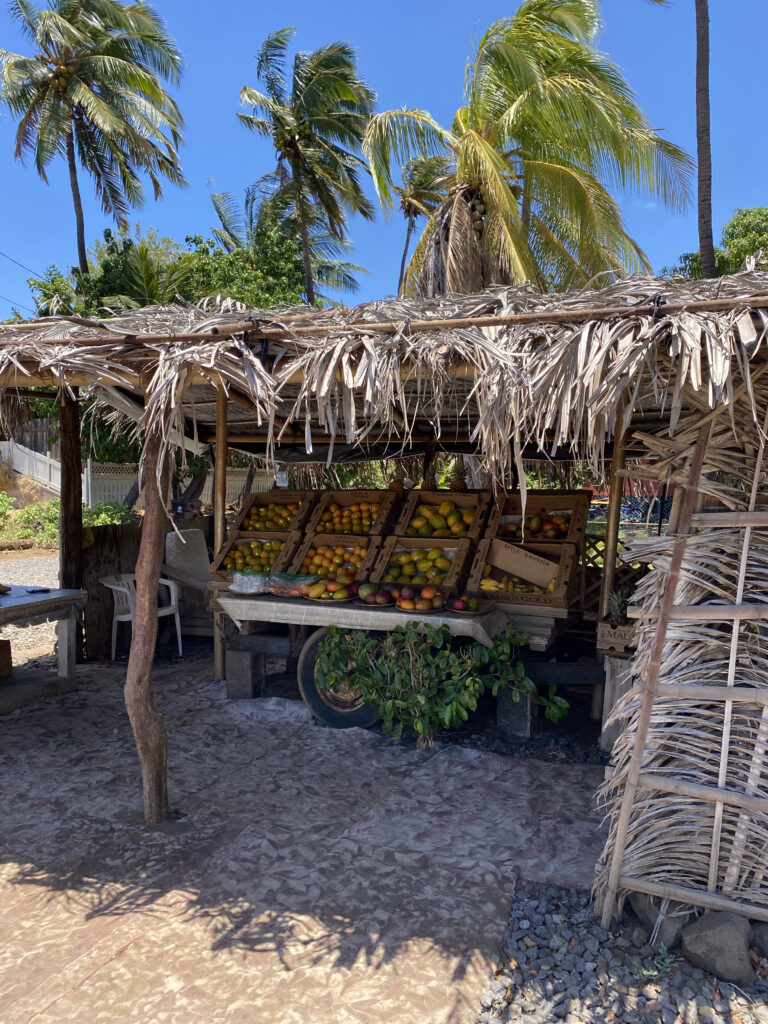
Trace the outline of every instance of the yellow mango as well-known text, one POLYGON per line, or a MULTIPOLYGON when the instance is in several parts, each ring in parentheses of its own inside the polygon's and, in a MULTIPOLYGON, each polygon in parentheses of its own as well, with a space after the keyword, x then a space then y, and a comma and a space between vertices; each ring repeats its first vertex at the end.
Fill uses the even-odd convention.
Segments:
POLYGON ((428 524, 427 518, 421 515, 417 515, 410 520, 409 526, 414 529, 418 530, 428 524))
POLYGON ((442 549, 437 547, 429 550, 429 551, 426 557, 433 561, 438 558, 442 557, 443 553, 442 549))
POLYGON ((472 508, 467 508, 462 515, 463 522, 468 526, 472 524, 474 520, 475 514, 475 510, 472 508))
POLYGON ((438 511, 440 515, 444 517, 448 515, 455 510, 456 507, 454 502, 447 500, 440 504, 438 511))
POLYGON ((442 557, 435 560, 435 566, 443 572, 448 572, 451 567, 451 562, 447 557, 442 557))
POLYGON ((433 514, 428 520, 429 524, 434 530, 439 529, 444 529, 447 527, 447 523, 444 517, 440 515, 433 514))
POLYGON ((313 584, 309 589, 308 596, 311 598, 319 598, 325 591, 325 581, 313 584))

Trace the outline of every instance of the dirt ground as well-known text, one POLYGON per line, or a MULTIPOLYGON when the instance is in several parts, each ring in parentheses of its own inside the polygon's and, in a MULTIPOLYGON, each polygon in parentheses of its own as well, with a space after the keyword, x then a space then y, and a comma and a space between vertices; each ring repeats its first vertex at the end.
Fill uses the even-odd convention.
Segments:
POLYGON ((0 718, 0 781, 4 807, 0 848, 0 1019, 5 1024, 263 1024, 470 1024, 495 964, 517 877, 588 888, 602 841, 592 797, 603 771, 599 766, 521 761, 455 745, 423 752, 362 730, 335 731, 315 725, 301 702, 279 699, 227 701, 224 684, 213 681, 210 656, 198 655, 157 664, 153 688, 169 734, 169 793, 177 818, 161 828, 144 827, 140 814, 140 777, 122 695, 124 665, 82 666, 78 691, 38 701, 0 718))

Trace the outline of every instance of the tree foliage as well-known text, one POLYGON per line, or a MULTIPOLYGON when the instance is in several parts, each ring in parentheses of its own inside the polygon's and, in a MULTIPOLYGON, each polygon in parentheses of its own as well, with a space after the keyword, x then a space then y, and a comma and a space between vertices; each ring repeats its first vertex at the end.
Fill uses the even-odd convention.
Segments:
MULTIPOLYGON (((720 248, 715 247, 715 260, 717 276, 738 272, 746 259, 760 250, 768 251, 768 207, 738 208, 723 228, 720 248)), ((666 276, 674 276, 678 275, 693 279, 700 279, 702 275, 700 251, 681 253, 676 264, 662 268, 662 274, 666 276)))
POLYGON ((530 280, 546 290, 584 286, 601 274, 620 275, 650 267, 644 253, 625 230, 613 189, 653 196, 672 209, 682 209, 689 200, 691 162, 685 153, 653 132, 619 69, 593 47, 600 20, 595 0, 524 0, 514 16, 496 21, 482 37, 466 69, 465 105, 457 111, 450 130, 439 125, 426 110, 392 110, 373 115, 364 146, 384 209, 393 207, 393 168, 419 156, 444 154, 450 161, 452 174, 447 197, 431 215, 411 260, 405 280, 406 291, 429 294, 475 291, 489 284, 530 280))
POLYGON ((77 222, 79 271, 88 271, 77 167, 89 173, 104 211, 113 216, 119 226, 126 227, 129 210, 144 201, 143 174, 149 178, 156 199, 161 195, 163 178, 177 185, 185 184, 177 154, 183 121, 177 105, 163 85, 163 80, 176 84, 180 77, 183 58, 155 11, 143 0, 127 4, 117 0, 51 0, 41 9, 29 0, 13 0, 9 11, 36 50, 30 57, 0 49, 0 99, 18 119, 15 156, 20 159, 31 153, 37 172, 47 182, 47 170, 54 157, 66 156, 77 222))
POLYGON ((363 191, 359 178, 366 165, 358 154, 376 96, 357 71, 355 53, 347 43, 336 42, 309 52, 296 52, 289 78, 287 51, 296 31, 288 26, 267 36, 257 55, 257 79, 260 88, 243 87, 240 94, 241 105, 252 112, 237 114, 243 126, 272 141, 278 158, 276 172, 279 190, 290 206, 301 242, 305 292, 308 303, 315 304, 314 281, 309 237, 312 226, 321 221, 331 236, 339 241, 346 238, 348 213, 358 213, 369 219, 373 217, 373 207, 363 191))

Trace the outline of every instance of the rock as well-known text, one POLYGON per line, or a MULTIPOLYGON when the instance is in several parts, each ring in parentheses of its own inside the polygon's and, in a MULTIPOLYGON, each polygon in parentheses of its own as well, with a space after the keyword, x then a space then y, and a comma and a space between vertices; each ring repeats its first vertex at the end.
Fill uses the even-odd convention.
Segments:
MULTIPOLYGON (((684 910, 687 905, 670 900, 668 909, 660 926, 655 945, 657 949, 662 945, 669 949, 676 948, 680 943, 680 935, 682 930, 693 918, 693 912, 684 910)), ((651 936, 656 923, 662 902, 659 898, 640 893, 631 893, 630 898, 631 907, 651 936)))
POLYGON ((681 930, 682 954, 692 963, 724 980, 743 984, 754 982, 755 976, 749 956, 749 944, 751 932, 749 921, 740 915, 730 912, 708 912, 681 930))
POLYGON ((751 922, 752 932, 752 939, 751 943, 762 957, 768 957, 768 923, 764 922, 751 922))

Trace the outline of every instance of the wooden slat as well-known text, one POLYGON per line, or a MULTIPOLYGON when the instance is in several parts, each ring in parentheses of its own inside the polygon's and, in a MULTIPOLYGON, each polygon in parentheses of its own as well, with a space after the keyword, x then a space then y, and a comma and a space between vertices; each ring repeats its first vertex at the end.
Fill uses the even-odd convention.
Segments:
POLYGON ((759 797, 742 792, 721 787, 711 787, 706 785, 687 782, 677 779, 645 772, 638 776, 638 787, 676 795, 685 796, 711 803, 720 802, 768 815, 768 798, 759 797))
MULTIPOLYGON (((659 697, 697 701, 714 702, 729 700, 761 706, 768 705, 768 687, 746 687, 710 686, 703 684, 670 683, 658 683, 657 693, 659 697)), ((635 688, 642 691, 642 685, 638 683, 635 688)))
POLYGON ((622 889, 654 895, 713 910, 734 912, 755 920, 768 921, 768 907, 751 903, 746 904, 712 892, 666 883, 660 883, 629 875, 622 875, 619 879, 619 884, 622 889))
POLYGON ((691 521, 692 526, 702 528, 721 527, 725 528, 750 526, 768 528, 768 510, 755 510, 751 511, 725 512, 703 512, 695 514, 691 521))
MULTIPOLYGON (((754 602, 729 605, 712 604, 700 605, 682 605, 674 607, 669 614, 669 620, 695 622, 706 621, 728 621, 744 619, 750 621, 762 621, 768 619, 768 603, 761 603, 754 602)), ((659 609, 651 609, 644 611, 638 606, 632 606, 626 610, 628 618, 636 619, 653 620, 659 618, 659 609)))

